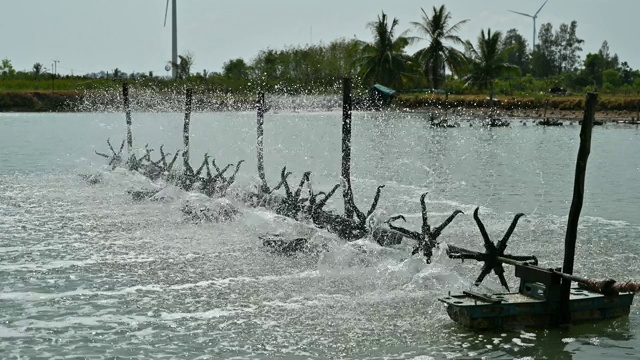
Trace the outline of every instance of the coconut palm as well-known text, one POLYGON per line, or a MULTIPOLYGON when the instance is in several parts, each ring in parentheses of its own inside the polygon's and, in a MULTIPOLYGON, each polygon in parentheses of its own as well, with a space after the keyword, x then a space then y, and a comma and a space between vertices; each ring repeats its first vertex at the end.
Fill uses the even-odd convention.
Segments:
POLYGON ((176 75, 177 79, 182 80, 186 79, 190 76, 191 69, 194 63, 194 56, 192 52, 188 52, 183 55, 178 55, 179 61, 178 63, 171 62, 171 66, 177 69, 176 75))
POLYGON ((421 22, 410 22, 421 36, 411 38, 417 41, 424 40, 430 44, 426 47, 416 52, 414 56, 423 69, 424 75, 427 79, 433 88, 440 88, 444 82, 445 66, 447 66, 453 73, 458 74, 464 63, 464 57, 462 53, 453 47, 446 44, 446 42, 464 46, 464 42, 455 33, 459 31, 460 26, 470 20, 466 19, 458 22, 450 27, 451 17, 450 12, 447 12, 445 6, 441 5, 439 8, 433 7, 433 13, 430 17, 421 7, 422 13, 422 17, 421 22))
POLYGON ((486 35, 484 29, 478 38, 477 49, 468 40, 466 44, 469 59, 469 72, 465 77, 466 82, 465 86, 473 85, 482 90, 489 89, 491 102, 494 98, 494 84, 496 79, 506 75, 518 73, 518 67, 506 62, 508 49, 501 46, 502 42, 502 34, 499 30, 492 33, 491 29, 487 29, 486 35))
POLYGON ((33 65, 32 70, 32 74, 35 78, 39 78, 44 72, 44 67, 41 63, 37 62, 33 65))
POLYGON ((403 33, 396 37, 394 34, 399 21, 395 18, 389 23, 386 13, 382 12, 382 14, 378 16, 378 20, 367 24, 373 33, 374 39, 372 43, 359 42, 361 55, 358 59, 360 66, 359 74, 365 83, 370 84, 379 83, 386 86, 394 87, 398 87, 402 86, 403 78, 409 74, 410 70, 409 58, 404 52, 404 48, 409 45, 409 40, 403 33))

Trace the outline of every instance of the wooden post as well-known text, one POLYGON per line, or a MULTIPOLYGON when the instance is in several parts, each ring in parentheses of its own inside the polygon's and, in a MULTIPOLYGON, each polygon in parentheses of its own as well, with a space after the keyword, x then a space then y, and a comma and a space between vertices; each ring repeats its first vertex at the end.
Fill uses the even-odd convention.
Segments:
POLYGON ((192 108, 193 89, 189 88, 186 91, 185 112, 183 132, 183 140, 184 144, 183 157, 183 162, 185 170, 189 168, 189 135, 190 119, 192 108))
POLYGON ((264 114, 265 106, 264 93, 262 92, 258 94, 257 111, 257 148, 258 174, 261 181, 261 193, 269 193, 270 191, 267 183, 266 178, 264 167, 264 151, 263 140, 264 132, 263 128, 264 122, 264 114))
MULTIPOLYGON (((578 224, 583 201, 586 167, 591 145, 591 137, 597 102, 598 97, 598 93, 587 93, 586 98, 585 109, 580 134, 580 142, 577 159, 574 183, 573 196, 568 219, 565 241, 564 258, 562 272, 571 275, 573 271, 578 224)), ((562 324, 569 324, 571 321, 571 314, 569 298, 570 294, 571 281, 563 278, 561 286, 561 312, 560 320, 562 324)))
POLYGON ((343 194, 345 217, 350 219, 354 217, 353 201, 353 197, 350 179, 351 142, 352 108, 352 101, 351 94, 352 84, 350 78, 343 78, 343 101, 342 124, 342 160, 341 173, 343 188, 343 194))
POLYGON ((492 80, 490 86, 490 111, 493 111, 494 115, 496 111, 496 110, 494 107, 494 80, 492 80))
POLYGON ((127 129, 127 153, 131 156, 132 146, 132 133, 131 129, 132 123, 130 106, 129 95, 129 84, 125 81, 122 88, 123 102, 125 112, 127 129))
POLYGON ((545 100, 544 103, 544 110, 543 121, 546 121, 547 120, 547 116, 546 113, 547 115, 548 100, 545 100))

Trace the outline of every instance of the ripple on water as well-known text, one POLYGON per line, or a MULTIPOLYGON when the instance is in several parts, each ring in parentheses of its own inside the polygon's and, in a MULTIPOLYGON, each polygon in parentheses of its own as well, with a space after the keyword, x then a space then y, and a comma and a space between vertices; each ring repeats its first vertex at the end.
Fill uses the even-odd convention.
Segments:
MULTIPOLYGON (((168 188, 164 202, 132 202, 125 190, 152 187, 146 179, 124 171, 102 172, 102 183, 89 186, 74 174, 0 175, 0 353, 7 356, 125 358, 342 358, 346 359, 549 358, 554 355, 601 354, 622 358, 636 350, 638 313, 634 308, 628 321, 560 331, 469 332, 450 322, 437 296, 467 289, 478 274, 479 265, 449 260, 440 247, 430 265, 409 254, 413 243, 386 249, 366 240, 343 244, 330 234, 259 211, 242 208, 242 217, 228 224, 194 224, 183 221, 178 208, 189 195, 168 188), (329 251, 318 256, 279 257, 264 250, 256 239, 263 232, 310 235, 329 244, 329 251)), ((361 133, 378 126, 379 146, 362 155, 363 143, 355 143, 354 153, 365 157, 354 164, 354 184, 359 204, 370 203, 374 186, 386 184, 381 204, 388 214, 407 213, 406 228, 420 229, 420 195, 428 190, 427 203, 431 223, 439 223, 456 208, 465 211, 442 235, 440 241, 479 250, 483 245, 470 213, 477 207, 492 239, 501 239, 516 211, 525 211, 508 247, 512 253, 537 255, 546 267, 560 265, 566 217, 561 191, 539 185, 559 182, 563 161, 542 167, 532 146, 540 143, 521 141, 532 133, 482 132, 469 129, 446 133, 425 142, 419 123, 359 123, 361 133), (495 143, 486 143, 488 136, 515 147, 514 157, 532 156, 532 161, 512 162, 509 151, 494 152, 495 143), (396 143, 404 138, 425 146, 406 147, 396 143), (390 159, 412 156, 399 166, 393 165, 390 159), (416 171, 405 170, 414 162, 416 171)), ((615 209, 604 204, 602 212, 582 217, 575 272, 596 277, 637 277, 640 271, 637 239, 640 229, 633 219, 616 220, 615 209)), ((335 182, 331 160, 340 154, 328 150, 316 157, 322 172, 317 182, 328 188, 335 182)), ((222 151, 237 150, 236 156, 253 155, 234 134, 224 134, 235 141, 222 151)), ((298 153, 278 151, 269 161, 290 163, 298 153)), ((237 123, 254 132, 255 117, 249 113, 237 123)), ((492 274, 483 283, 485 289, 500 289, 492 274)), ((559 146, 567 139, 546 134, 544 140, 559 146)), ((174 122, 165 121, 166 132, 180 134, 174 122)), ((82 171, 101 172, 100 166, 84 166, 82 171)), ((100 131, 121 130, 113 124, 100 131)), ((295 166, 305 169, 310 164, 298 161, 295 166)), ((303 138, 300 150, 310 148, 303 138)), ((516 282, 509 269, 508 282, 516 282)), ((295 128, 296 122, 286 122, 287 127, 295 128)))

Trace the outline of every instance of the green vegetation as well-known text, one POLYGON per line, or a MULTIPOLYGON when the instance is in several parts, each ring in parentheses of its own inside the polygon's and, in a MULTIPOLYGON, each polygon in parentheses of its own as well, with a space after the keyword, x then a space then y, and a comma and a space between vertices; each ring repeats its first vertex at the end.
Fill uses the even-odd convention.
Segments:
POLYGON ((498 31, 492 33, 490 28, 486 34, 482 29, 477 45, 477 49, 470 43, 466 44, 469 55, 468 60, 469 67, 465 77, 467 84, 482 90, 490 89, 490 99, 494 98, 495 81, 498 78, 518 71, 516 66, 506 62, 506 56, 508 49, 501 46, 502 40, 502 34, 498 31))
POLYGON ((371 86, 376 83, 380 83, 390 87, 397 88, 403 87, 404 78, 411 71, 410 67, 411 65, 408 59, 404 53, 404 49, 409 45, 409 40, 402 34, 399 36, 395 37, 395 33, 398 21, 395 17, 389 25, 387 16, 383 11, 376 21, 367 24, 373 33, 374 41, 371 43, 359 42, 359 51, 362 55, 358 59, 358 63, 360 70, 359 74, 366 85, 371 86))
POLYGON ((468 19, 449 26, 451 15, 448 11, 447 13, 444 4, 439 8, 433 7, 433 13, 430 18, 422 8, 422 22, 413 22, 411 23, 421 35, 426 36, 426 38, 420 37, 413 38, 416 40, 424 40, 429 42, 428 47, 422 49, 415 53, 413 57, 418 66, 423 70, 424 79, 435 89, 441 88, 445 80, 445 65, 456 75, 460 75, 465 63, 465 57, 461 52, 452 46, 448 46, 445 42, 450 42, 461 46, 465 43, 455 34, 468 19))
MULTIPOLYGON (((549 115, 555 115, 554 111, 576 112, 577 116, 581 116, 584 109, 584 95, 570 95, 556 97, 538 96, 523 96, 517 97, 497 96, 497 102, 493 105, 500 110, 528 110, 537 109, 541 115, 545 106, 550 110, 549 115)), ((487 108, 491 106, 489 98, 483 95, 427 95, 411 93, 405 93, 399 95, 396 101, 399 108, 408 109, 413 109, 425 107, 433 107, 441 109, 463 108, 468 109, 487 108)), ((640 96, 626 96, 606 95, 598 99, 597 111, 606 112, 614 118, 635 117, 640 106, 640 96)))
POLYGON ((530 50, 526 39, 514 29, 503 31, 481 31, 476 45, 455 35, 470 19, 456 21, 443 5, 426 12, 423 8, 420 19, 409 22, 410 28, 402 33, 399 20, 382 12, 377 19, 365 25, 372 31, 371 42, 357 39, 338 39, 331 42, 280 49, 263 49, 249 61, 239 58, 225 61, 221 72, 192 73, 193 53, 182 54, 177 64, 178 74, 176 79, 161 78, 151 73, 126 74, 117 69, 79 76, 52 75, 41 63, 35 63, 30 71, 16 71, 8 58, 0 61, 0 110, 20 108, 29 103, 21 96, 6 92, 57 93, 64 97, 76 97, 87 91, 119 88, 121 81, 135 82, 139 86, 152 88, 160 91, 189 86, 214 94, 234 95, 247 98, 259 91, 281 94, 318 94, 339 92, 341 77, 352 77, 356 92, 365 92, 372 84, 379 83, 406 94, 403 99, 418 97, 428 99, 433 92, 455 95, 484 95, 541 101, 550 97, 549 90, 570 94, 597 90, 601 96, 632 100, 614 101, 617 105, 626 106, 640 94, 640 71, 634 69, 611 52, 605 40, 598 52, 580 55, 584 41, 578 37, 578 25, 576 21, 554 27, 551 23, 541 24, 535 48, 530 50), (413 54, 407 52, 410 44, 425 44, 413 54), (20 106, 9 106, 16 101, 20 106))

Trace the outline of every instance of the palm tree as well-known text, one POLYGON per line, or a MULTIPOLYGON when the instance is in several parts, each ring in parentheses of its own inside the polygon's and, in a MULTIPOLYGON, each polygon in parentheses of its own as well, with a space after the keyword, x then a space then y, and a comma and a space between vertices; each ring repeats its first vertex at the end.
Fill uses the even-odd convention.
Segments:
POLYGON ((44 72, 44 67, 41 63, 37 62, 33 65, 32 69, 32 73, 35 78, 39 78, 44 72))
POLYGON ((445 6, 441 4, 440 8, 433 7, 433 13, 431 17, 421 8, 423 14, 421 22, 410 22, 423 37, 413 37, 412 40, 424 40, 429 42, 428 47, 421 49, 414 54, 414 58, 422 65, 425 76, 433 88, 439 88, 444 83, 445 65, 454 73, 458 74, 464 63, 464 55, 458 50, 444 43, 449 42, 460 45, 464 45, 464 42, 455 34, 468 19, 462 20, 451 26, 449 26, 451 19, 451 13, 447 12, 445 6))
POLYGON ((486 35, 483 29, 478 39, 477 49, 467 40, 466 47, 470 58, 469 71, 465 78, 466 82, 465 86, 473 85, 477 87, 481 90, 490 89, 490 97, 492 104, 494 97, 494 84, 496 79, 502 76, 510 74, 517 74, 519 70, 517 66, 507 63, 508 48, 501 47, 502 39, 502 34, 499 30, 492 33, 488 28, 486 35))
POLYGON ((403 78, 409 74, 410 70, 409 58, 404 52, 404 48, 409 45, 409 39, 402 34, 397 37, 394 36, 395 29, 398 24, 398 20, 394 18, 390 25, 386 14, 384 12, 378 16, 378 20, 368 23, 367 27, 371 29, 374 39, 372 43, 358 42, 362 54, 358 59, 360 66, 360 70, 359 74, 365 83, 372 85, 376 83, 392 87, 401 87, 403 82, 403 78))
POLYGON ((171 62, 171 66, 177 68, 176 76, 178 80, 183 80, 188 78, 190 74, 192 67, 194 63, 194 56, 192 52, 188 52, 183 55, 178 55, 179 61, 178 63, 171 62))

